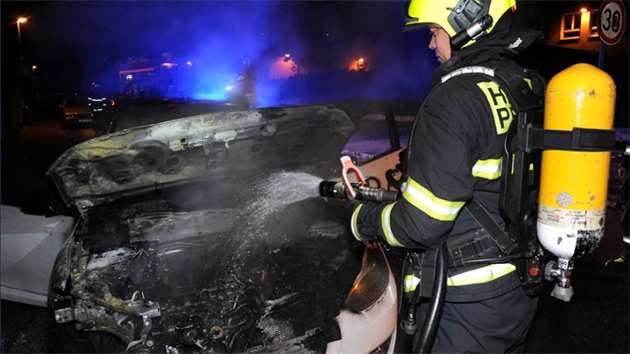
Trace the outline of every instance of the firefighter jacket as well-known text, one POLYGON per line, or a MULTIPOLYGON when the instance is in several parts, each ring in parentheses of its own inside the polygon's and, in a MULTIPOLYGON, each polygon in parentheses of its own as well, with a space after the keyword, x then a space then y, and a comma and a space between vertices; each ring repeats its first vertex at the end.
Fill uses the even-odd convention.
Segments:
MULTIPOLYGON (((364 203, 354 210, 351 222, 354 236, 371 235, 392 246, 424 250, 421 286, 421 296, 430 297, 436 249, 448 238, 449 244, 469 242, 480 236, 481 227, 467 210, 466 205, 474 196, 498 224, 504 224, 498 209, 502 159, 506 134, 516 112, 503 87, 486 75, 462 74, 468 67, 475 70, 500 71, 512 76, 517 75, 528 81, 528 72, 510 58, 536 39, 537 33, 514 33, 510 31, 509 19, 504 21, 504 16, 486 38, 456 54, 438 68, 434 75, 434 87, 425 100, 417 116, 409 145, 408 176, 401 198, 396 202, 389 204, 364 203)), ((447 301, 477 301, 497 296, 521 286, 513 264, 506 263, 455 268, 449 267, 447 301)), ((418 280, 416 275, 415 282, 406 276, 405 291, 413 290, 418 280)), ((499 256, 496 252, 487 256, 499 256)))

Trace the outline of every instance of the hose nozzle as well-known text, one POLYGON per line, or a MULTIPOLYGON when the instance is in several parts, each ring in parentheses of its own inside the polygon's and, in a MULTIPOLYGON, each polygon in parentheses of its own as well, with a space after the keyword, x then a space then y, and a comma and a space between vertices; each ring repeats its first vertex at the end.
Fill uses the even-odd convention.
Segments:
POLYGON ((343 199, 347 198, 347 196, 343 182, 322 181, 319 186, 319 192, 322 197, 327 197, 339 199, 343 199))
MULTIPOLYGON (((372 201, 380 203, 397 201, 398 197, 398 192, 388 191, 381 188, 377 188, 365 186, 359 183, 351 184, 356 195, 355 199, 359 200, 372 201)), ((345 186, 343 182, 321 181, 319 188, 319 192, 322 197, 328 197, 342 199, 350 198, 345 186)))

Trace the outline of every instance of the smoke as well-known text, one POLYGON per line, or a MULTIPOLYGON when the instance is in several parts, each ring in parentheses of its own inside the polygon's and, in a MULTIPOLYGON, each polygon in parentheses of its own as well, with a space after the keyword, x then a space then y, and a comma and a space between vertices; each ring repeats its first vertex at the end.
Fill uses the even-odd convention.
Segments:
POLYGON ((179 64, 173 72, 186 73, 169 76, 168 85, 183 88, 179 93, 191 98, 223 99, 230 93, 226 90, 249 65, 255 75, 254 89, 258 97, 256 106, 270 106, 285 103, 309 103, 319 101, 352 98, 421 98, 430 84, 428 73, 434 68, 434 58, 425 48, 429 38, 416 40, 414 34, 402 34, 404 1, 330 2, 248 1, 136 1, 72 2, 48 3, 47 9, 38 15, 40 55, 55 58, 55 69, 68 80, 74 80, 84 90, 93 81, 99 82, 103 91, 115 94, 118 90, 118 71, 120 62, 139 57, 151 58, 179 64), (285 53, 291 53, 292 64, 310 72, 289 78, 275 79, 269 69, 274 62, 283 58, 285 53), (348 72, 348 63, 364 56, 368 70, 348 72))

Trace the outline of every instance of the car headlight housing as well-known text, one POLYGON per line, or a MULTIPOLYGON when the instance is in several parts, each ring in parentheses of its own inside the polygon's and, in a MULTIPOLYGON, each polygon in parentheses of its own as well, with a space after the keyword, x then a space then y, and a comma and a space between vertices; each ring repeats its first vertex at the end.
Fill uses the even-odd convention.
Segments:
POLYGON ((388 285, 388 276, 389 272, 386 259, 383 253, 376 244, 367 244, 363 258, 361 271, 357 277, 353 286, 347 298, 346 302, 349 309, 357 313, 367 309, 373 305, 384 293, 388 285))

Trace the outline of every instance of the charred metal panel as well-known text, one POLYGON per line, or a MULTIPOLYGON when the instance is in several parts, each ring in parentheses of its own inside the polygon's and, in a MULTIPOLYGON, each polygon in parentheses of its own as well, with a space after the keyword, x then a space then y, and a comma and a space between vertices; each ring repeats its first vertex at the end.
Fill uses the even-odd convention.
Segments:
POLYGON ((202 235, 213 234, 229 231, 233 226, 233 221, 237 211, 231 210, 205 210, 201 211, 159 214, 134 218, 128 221, 130 233, 130 240, 132 243, 141 242, 158 241, 164 243, 172 242, 195 237, 202 235))
POLYGON ((154 189, 167 187, 198 179, 218 179, 258 170, 288 168, 319 175, 329 170, 339 156, 339 152, 354 129, 353 123, 344 112, 335 108, 322 106, 307 106, 292 108, 273 108, 234 112, 217 112, 169 121, 150 126, 133 128, 93 139, 75 146, 62 155, 48 171, 68 206, 81 205, 93 206, 125 196, 141 194, 154 189))

